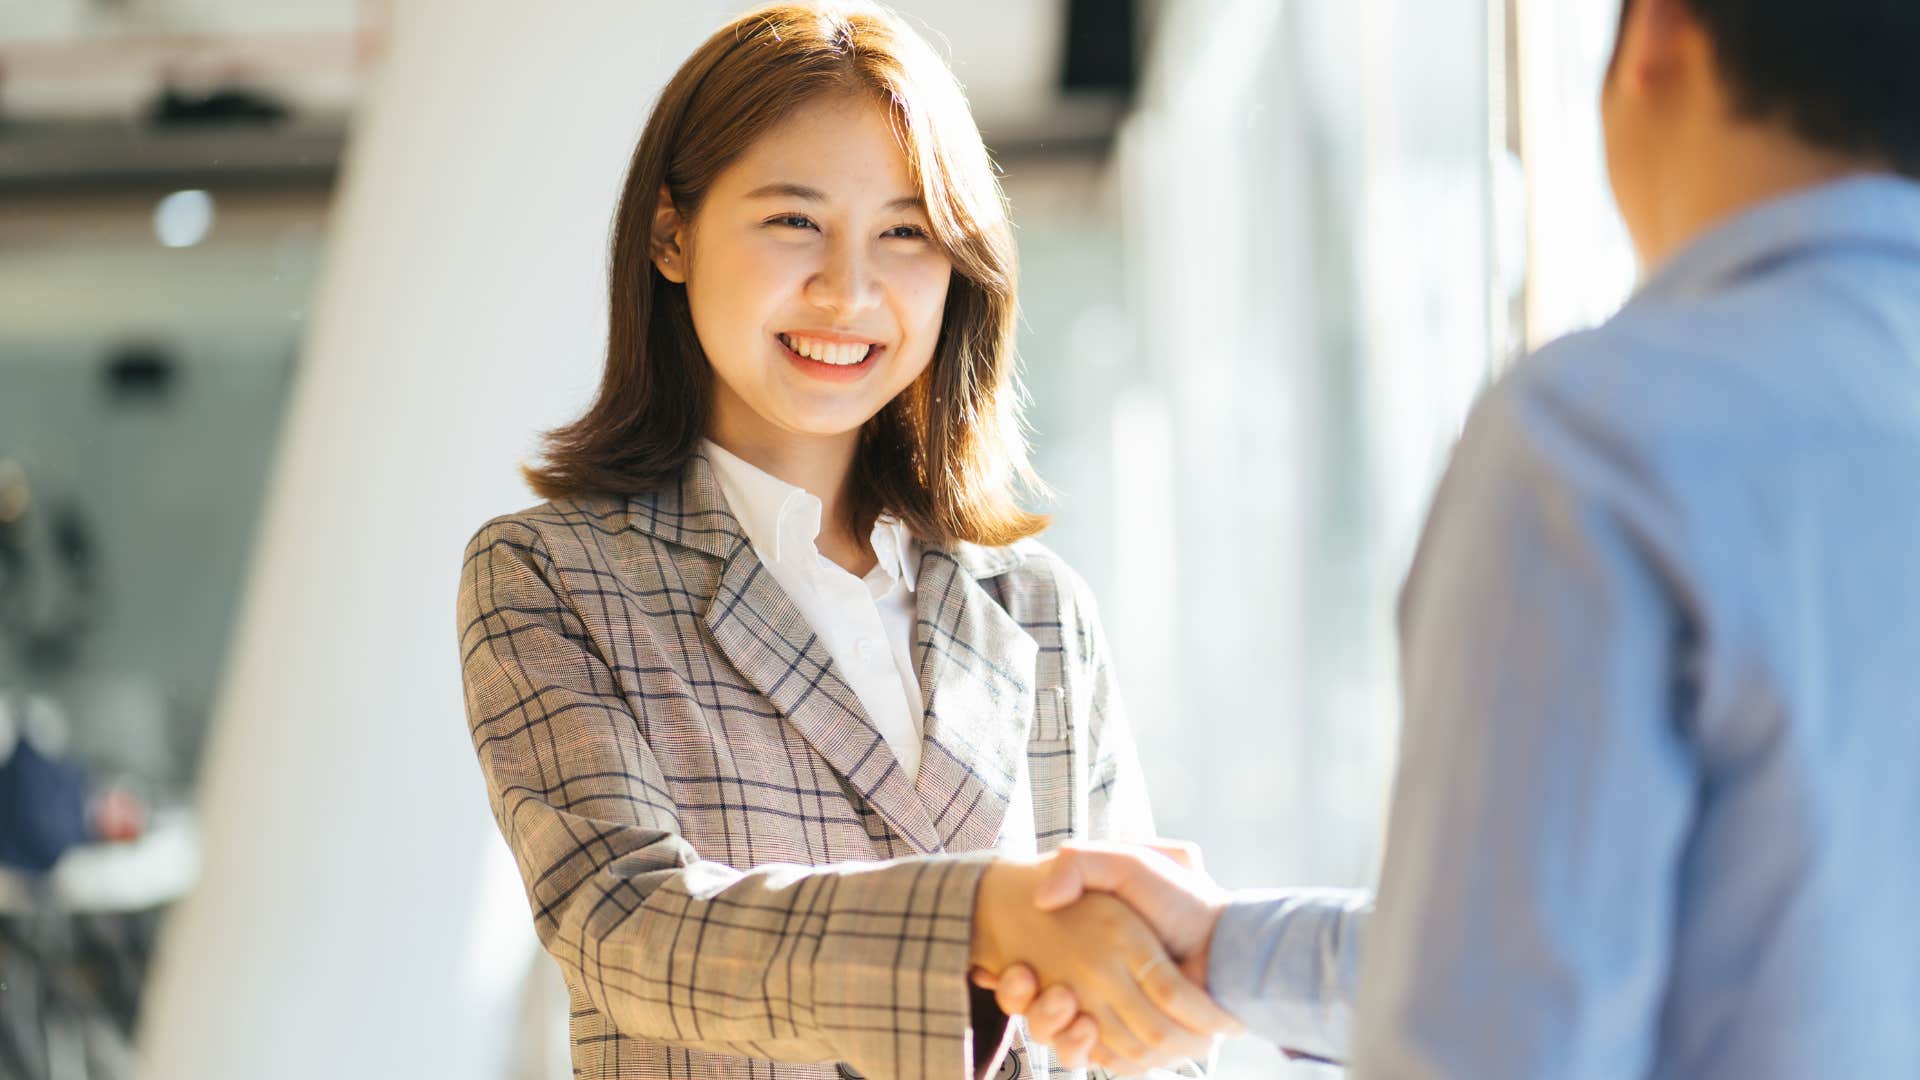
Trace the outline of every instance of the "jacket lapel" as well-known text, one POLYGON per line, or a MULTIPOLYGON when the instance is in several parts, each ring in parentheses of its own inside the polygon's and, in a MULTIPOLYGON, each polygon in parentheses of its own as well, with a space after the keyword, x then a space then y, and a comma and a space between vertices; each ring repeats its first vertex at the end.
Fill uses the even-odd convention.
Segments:
POLYGON ((1037 643, 984 588, 978 580, 1004 572, 1020 561, 1015 552, 958 544, 924 549, 917 581, 914 656, 925 704, 923 757, 915 788, 919 802, 948 850, 971 851, 992 847, 997 841, 1024 758, 1034 706, 1037 643))
POLYGON ((831 657, 798 608, 763 565, 729 510, 704 456, 693 457, 677 488, 652 496, 634 521, 644 529, 650 522, 666 538, 704 550, 726 561, 704 619, 717 648, 744 678, 772 704, 896 833, 920 853, 939 852, 942 839, 889 748, 831 661, 831 657))
POLYGON ((743 543, 729 560, 705 619, 715 642, 730 662, 877 812, 881 818, 917 850, 927 854, 940 850, 939 836, 886 743, 832 663, 829 654, 798 609, 759 560, 750 545, 743 543))

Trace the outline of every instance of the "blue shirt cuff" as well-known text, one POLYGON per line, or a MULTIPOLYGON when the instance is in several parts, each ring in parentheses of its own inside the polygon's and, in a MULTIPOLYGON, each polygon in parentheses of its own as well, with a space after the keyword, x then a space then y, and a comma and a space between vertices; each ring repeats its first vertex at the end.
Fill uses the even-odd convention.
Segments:
POLYGON ((1254 1034, 1271 1040, 1294 1055, 1336 1061, 1345 1059, 1350 1049, 1352 1005, 1358 978, 1360 932, 1371 906, 1371 894, 1354 890, 1302 890, 1237 892, 1217 923, 1209 949, 1208 992, 1254 1034))

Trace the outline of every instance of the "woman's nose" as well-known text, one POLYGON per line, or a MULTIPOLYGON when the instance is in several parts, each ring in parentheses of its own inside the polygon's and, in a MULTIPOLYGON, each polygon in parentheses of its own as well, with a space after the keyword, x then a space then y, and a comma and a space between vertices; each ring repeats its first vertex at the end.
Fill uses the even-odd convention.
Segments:
POLYGON ((837 242, 830 246, 826 261, 809 283, 810 300, 819 307, 833 312, 838 319, 866 311, 879 303, 880 283, 867 254, 856 244, 837 242))

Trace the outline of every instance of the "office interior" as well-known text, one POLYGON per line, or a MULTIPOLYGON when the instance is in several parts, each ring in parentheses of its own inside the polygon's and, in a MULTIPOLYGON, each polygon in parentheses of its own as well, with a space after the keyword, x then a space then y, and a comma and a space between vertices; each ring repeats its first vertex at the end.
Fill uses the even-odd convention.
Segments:
MULTIPOLYGON (((654 96, 683 55, 744 5, 736 0, 576 0, 0 0, 0 756, 39 752, 80 769, 115 823, 43 868, 0 870, 0 1075, 52 1080, 316 1077, 567 1077, 565 992, 534 940, 520 883, 486 806, 463 718, 452 605, 463 544, 485 518, 533 503, 517 467, 592 394, 603 358, 607 229, 625 164, 654 96)), ((1368 884, 1378 858, 1397 717, 1392 609, 1428 499, 1475 394, 1528 347, 1606 317, 1629 292, 1634 267, 1601 166, 1597 100, 1615 7, 1525 0, 895 0, 963 82, 1013 210, 1021 265, 1019 338, 1036 470, 1051 488, 1047 542, 1083 574, 1101 603, 1163 834, 1198 841, 1221 882, 1368 884)), ((1230 1080, 1320 1072, 1247 1038, 1226 1045, 1215 1075, 1230 1080)))

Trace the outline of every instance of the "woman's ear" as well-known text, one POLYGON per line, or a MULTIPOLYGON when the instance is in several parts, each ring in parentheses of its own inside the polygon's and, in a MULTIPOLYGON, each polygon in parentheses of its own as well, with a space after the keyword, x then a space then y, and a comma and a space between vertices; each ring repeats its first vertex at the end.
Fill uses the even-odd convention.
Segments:
POLYGON ((650 240, 650 252, 653 263, 663 277, 672 282, 684 284, 688 276, 685 238, 686 232, 685 224, 674 205, 667 189, 663 185, 654 215, 650 240))

